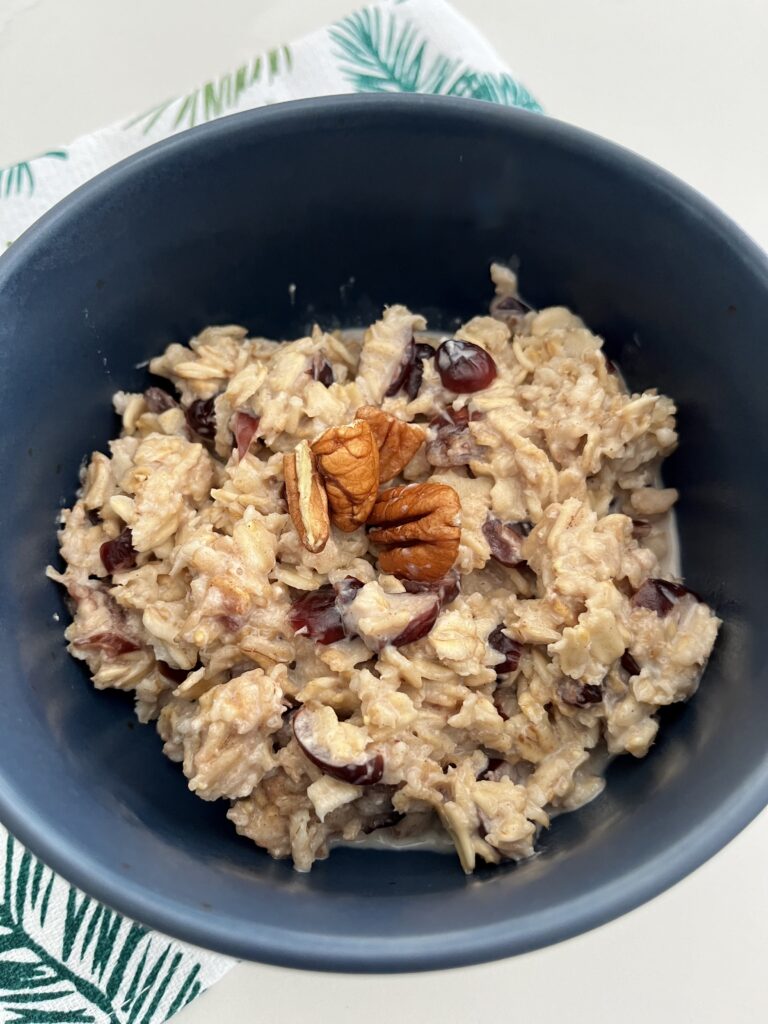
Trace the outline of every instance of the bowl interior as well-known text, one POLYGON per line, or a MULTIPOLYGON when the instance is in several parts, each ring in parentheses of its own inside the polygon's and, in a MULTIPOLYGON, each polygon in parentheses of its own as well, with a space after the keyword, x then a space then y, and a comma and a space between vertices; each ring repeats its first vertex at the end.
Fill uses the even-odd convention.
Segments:
POLYGON ((171 934, 246 957, 307 967, 384 970, 446 966, 518 952, 581 931, 655 894, 713 853, 755 814, 768 797, 768 676, 758 640, 765 628, 767 419, 761 384, 767 368, 768 268, 755 248, 702 200, 648 165, 596 139, 540 117, 475 103, 373 97, 301 103, 232 117, 157 146, 96 180, 49 215, 0 261, 0 478, 4 483, 0 561, 0 649, 4 700, 0 726, 0 815, 21 838, 71 880, 117 908, 171 934), (635 387, 657 386, 679 400, 682 444, 665 477, 682 491, 679 518, 686 579, 727 621, 698 698, 666 714, 658 743, 645 761, 616 760, 604 795, 580 812, 557 818, 532 861, 463 877, 452 857, 341 850, 303 876, 237 837, 220 807, 190 795, 179 768, 163 758, 155 730, 135 724, 128 697, 93 691, 62 643, 62 594, 42 573, 56 557, 55 514, 72 500, 82 455, 104 446, 117 430, 109 399, 115 390, 145 387, 144 360, 211 323, 236 322, 266 336, 294 337, 316 319, 325 325, 356 323, 376 315, 384 303, 405 302, 443 329, 487 308, 490 260, 520 260, 523 293, 536 305, 568 304, 599 332, 635 387))

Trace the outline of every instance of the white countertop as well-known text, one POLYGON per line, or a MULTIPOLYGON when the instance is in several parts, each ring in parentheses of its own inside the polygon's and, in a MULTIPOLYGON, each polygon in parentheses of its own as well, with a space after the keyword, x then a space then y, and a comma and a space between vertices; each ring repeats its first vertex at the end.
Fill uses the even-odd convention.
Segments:
MULTIPOLYGON (((624 1024, 750 1024, 768 1019, 764 960, 768 944, 768 811, 701 870, 648 905, 589 934, 539 952, 493 964, 442 973, 386 977, 323 975, 243 964, 175 1019, 180 1024, 242 1024, 246 1022, 384 1024, 392 1021, 469 1024, 502 1019, 584 1024, 617 1018, 624 1024)), ((768 95, 768 0, 456 0, 456 6, 479 26, 549 112, 622 143, 660 163, 704 192, 768 248, 768 133, 764 106, 768 95)), ((355 8, 355 0, 228 0, 215 6, 195 0, 132 0, 131 4, 85 0, 0 0, 0 94, 4 99, 0 165, 29 156, 179 92, 268 46, 289 40, 355 8)))

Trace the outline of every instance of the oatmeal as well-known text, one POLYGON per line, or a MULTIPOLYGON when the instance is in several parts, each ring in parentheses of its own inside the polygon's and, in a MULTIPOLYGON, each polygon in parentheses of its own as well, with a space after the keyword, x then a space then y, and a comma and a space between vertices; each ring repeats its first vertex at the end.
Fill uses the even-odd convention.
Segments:
POLYGON ((430 335, 423 317, 395 304, 361 336, 313 329, 311 336, 278 344, 234 326, 208 327, 187 345, 173 344, 149 366, 168 386, 114 395, 122 432, 84 468, 78 500, 61 514, 60 549, 66 569, 47 573, 66 588, 74 617, 65 634, 72 655, 85 662, 96 687, 132 691, 139 720, 156 723, 167 756, 180 764, 191 790, 204 800, 224 800, 237 832, 303 871, 337 844, 359 842, 374 834, 411 847, 438 829, 451 840, 466 873, 478 863, 527 858, 553 814, 575 809, 601 793, 606 760, 621 753, 644 757, 657 734, 657 710, 694 694, 720 621, 670 570, 671 515, 678 493, 659 484, 659 464, 677 445, 674 403, 653 389, 632 394, 602 352, 602 342, 567 308, 530 309, 518 296, 514 274, 496 265, 490 315, 474 317, 451 337, 430 335))

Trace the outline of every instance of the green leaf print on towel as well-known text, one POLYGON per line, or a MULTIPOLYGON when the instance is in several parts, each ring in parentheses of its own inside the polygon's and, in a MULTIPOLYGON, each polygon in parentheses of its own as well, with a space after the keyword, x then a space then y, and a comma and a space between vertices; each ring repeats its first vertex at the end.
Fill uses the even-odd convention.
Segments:
POLYGON ((155 1018, 159 1010, 165 1020, 200 993, 199 964, 182 963, 185 954, 162 937, 121 917, 71 886, 35 858, 9 835, 0 854, 0 1021, 16 1024, 142 1024, 155 1018))
POLYGON ((209 121, 235 109, 245 91, 265 79, 271 82, 276 76, 292 67, 292 55, 289 46, 275 48, 213 81, 208 82, 184 96, 168 100, 133 118, 124 125, 125 130, 139 125, 143 134, 147 134, 155 125, 160 124, 166 132, 193 127, 197 124, 209 121))
POLYGON ((335 54, 339 59, 342 72, 358 92, 390 92, 423 93, 470 97, 540 111, 540 106, 527 90, 506 73, 480 73, 467 68, 460 59, 437 55, 427 61, 426 52, 427 42, 410 22, 399 23, 396 12, 371 7, 345 17, 328 31, 336 47, 335 54))
POLYGON ((541 113, 542 108, 524 86, 507 73, 498 73, 466 72, 459 81, 454 95, 465 96, 509 106, 514 106, 541 113))
POLYGON ((65 150, 47 151, 33 161, 24 161, 5 168, 0 168, 0 199, 16 196, 33 194, 36 182, 35 173, 32 165, 38 160, 49 159, 65 160, 69 157, 65 150))

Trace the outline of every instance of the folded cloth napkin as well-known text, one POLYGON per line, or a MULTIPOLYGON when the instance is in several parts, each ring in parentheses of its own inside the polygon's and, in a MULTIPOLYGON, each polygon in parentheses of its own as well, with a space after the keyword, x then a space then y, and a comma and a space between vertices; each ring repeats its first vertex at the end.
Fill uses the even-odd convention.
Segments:
MULTIPOLYGON (((538 103, 514 78, 486 40, 443 0, 391 0, 363 9, 288 46, 278 47, 178 98, 30 160, 0 170, 0 247, 7 245, 57 201, 103 169, 159 139, 227 113, 295 98, 354 92, 423 92, 468 97, 538 110, 538 103)), ((156 1024, 169 1018, 226 973, 235 961, 173 941, 126 919, 70 886, 31 854, 0 826, 0 1022, 27 1024, 156 1024)))
POLYGON ((157 140, 225 114, 277 102, 320 95, 361 92, 416 92, 468 97, 539 110, 537 102, 515 78, 481 34, 443 0, 392 0, 362 9, 326 28, 312 33, 292 45, 275 48, 215 80, 209 81, 183 96, 171 99, 122 123, 115 124, 19 164, 0 169, 0 247, 10 243, 57 201, 100 171, 157 140))

